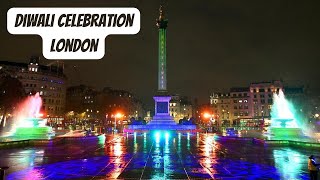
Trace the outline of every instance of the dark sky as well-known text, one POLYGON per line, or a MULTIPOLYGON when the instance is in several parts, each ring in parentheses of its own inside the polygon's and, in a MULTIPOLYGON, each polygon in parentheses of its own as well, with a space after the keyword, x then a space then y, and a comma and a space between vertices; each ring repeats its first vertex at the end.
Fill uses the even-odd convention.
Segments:
MULTIPOLYGON (((298 0, 253 0, 249 1, 231 0, 189 0, 181 1, 165 1, 166 9, 166 15, 169 20, 167 32, 167 41, 168 87, 170 92, 199 98, 200 102, 207 102, 210 92, 220 90, 226 90, 233 86, 245 86, 254 81, 265 81, 281 78, 289 84, 308 85, 313 89, 320 89, 319 61, 320 57, 320 1, 298 0)), ((106 38, 106 56, 100 60, 65 61, 67 74, 70 86, 82 83, 101 88, 107 86, 132 91, 146 103, 151 104, 157 87, 157 29, 155 25, 155 20, 158 16, 159 1, 141 0, 49 0, 1 0, 0 35, 1 39, 0 60, 27 62, 29 56, 35 54, 42 55, 42 45, 41 38, 37 36, 12 35, 7 32, 6 23, 6 11, 12 7, 75 7, 137 7, 141 13, 141 31, 136 35, 114 35, 106 38), (76 69, 72 68, 76 64, 76 69)))

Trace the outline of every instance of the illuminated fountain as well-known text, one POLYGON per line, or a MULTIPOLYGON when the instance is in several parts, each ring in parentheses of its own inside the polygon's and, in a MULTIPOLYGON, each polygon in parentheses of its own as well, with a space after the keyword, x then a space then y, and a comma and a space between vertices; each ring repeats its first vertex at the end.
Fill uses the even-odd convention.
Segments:
POLYGON ((46 119, 41 118, 42 114, 40 114, 40 110, 42 106, 42 100, 38 92, 35 95, 27 97, 27 99, 19 105, 17 109, 14 113, 14 120, 12 129, 10 132, 11 136, 15 137, 18 139, 42 138, 46 138, 51 136, 54 135, 52 128, 48 126, 46 126, 46 119))
POLYGON ((295 111, 293 105, 286 99, 282 90, 280 90, 279 93, 280 94, 274 93, 273 98, 273 104, 271 112, 271 126, 269 130, 270 134, 274 136, 275 137, 298 137, 303 135, 302 130, 299 125, 301 125, 302 124, 298 124, 297 119, 295 115, 295 111))

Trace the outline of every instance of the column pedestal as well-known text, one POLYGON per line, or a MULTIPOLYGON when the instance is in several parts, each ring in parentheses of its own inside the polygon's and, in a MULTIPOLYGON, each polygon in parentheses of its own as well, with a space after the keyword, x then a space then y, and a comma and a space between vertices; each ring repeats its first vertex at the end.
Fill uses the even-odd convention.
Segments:
POLYGON ((170 103, 171 96, 154 96, 153 98, 155 101, 155 115, 148 125, 159 125, 163 126, 168 125, 177 125, 176 123, 170 115, 169 106, 169 101, 170 103))

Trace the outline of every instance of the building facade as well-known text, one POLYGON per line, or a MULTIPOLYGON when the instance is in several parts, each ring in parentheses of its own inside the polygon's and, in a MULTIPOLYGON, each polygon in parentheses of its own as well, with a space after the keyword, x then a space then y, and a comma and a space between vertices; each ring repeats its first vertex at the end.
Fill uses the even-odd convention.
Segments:
POLYGON ((282 81, 271 81, 269 82, 260 82, 252 83, 247 87, 242 87, 230 88, 230 92, 220 93, 213 93, 210 97, 210 104, 212 111, 220 126, 239 126, 257 128, 261 127, 261 123, 270 123, 271 115, 271 110, 273 102, 273 93, 279 92, 280 90, 285 91, 282 81))
MULTIPOLYGON (((96 90, 92 87, 84 85, 77 86, 72 86, 67 89, 67 107, 66 105, 67 112, 73 112, 77 114, 83 114, 83 118, 81 115, 81 118, 85 120, 96 119, 102 120, 107 119, 112 119, 115 114, 120 113, 123 115, 122 119, 127 120, 133 117, 133 118, 137 119, 141 118, 142 119, 145 115, 143 105, 139 99, 135 98, 133 94, 127 91, 123 90, 118 90, 107 87, 102 90, 96 90)), ((108 122, 112 123, 113 121, 109 120, 108 122)))
POLYGON ((83 118, 95 118, 99 115, 96 113, 100 111, 98 111, 97 102, 97 96, 98 92, 92 87, 83 85, 78 85, 80 86, 74 86, 67 88, 66 109, 67 114, 69 113, 74 114, 72 113, 78 114, 82 114, 83 118))
POLYGON ((210 105, 212 109, 211 114, 213 114, 217 120, 218 125, 220 126, 223 124, 227 124, 231 122, 232 124, 232 117, 233 117, 230 110, 231 102, 230 93, 213 93, 210 97, 210 105))
POLYGON ((250 88, 250 100, 251 98, 253 104, 253 108, 251 109, 254 117, 263 117, 270 118, 271 114, 271 109, 273 102, 273 93, 278 93, 280 90, 285 91, 283 85, 284 84, 280 81, 274 81, 270 82, 251 83, 250 88))
POLYGON ((191 118, 193 114, 193 110, 192 105, 188 97, 184 96, 176 95, 171 95, 171 99, 169 104, 169 108, 170 116, 172 116, 176 123, 179 123, 179 120, 182 119, 189 119, 191 118))
POLYGON ((41 111, 46 117, 56 119, 61 119, 65 113, 66 85, 67 79, 63 72, 64 68, 62 63, 56 61, 48 65, 40 65, 39 61, 39 57, 31 57, 30 62, 28 63, 20 63, 4 61, 0 61, 0 70, 8 74, 13 77, 17 78, 23 85, 25 91, 27 95, 31 95, 38 92, 42 98, 42 107, 41 111))

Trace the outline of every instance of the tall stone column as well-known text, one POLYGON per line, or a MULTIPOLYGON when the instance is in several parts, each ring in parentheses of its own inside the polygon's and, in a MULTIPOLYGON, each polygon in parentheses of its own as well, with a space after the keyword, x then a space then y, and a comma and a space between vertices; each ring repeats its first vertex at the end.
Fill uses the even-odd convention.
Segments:
POLYGON ((159 12, 160 14, 158 19, 157 20, 157 25, 159 33, 158 56, 158 93, 155 97, 154 95, 155 105, 155 115, 152 121, 148 124, 152 125, 153 124, 166 126, 164 125, 176 125, 175 121, 173 119, 170 115, 169 107, 171 96, 168 95, 167 90, 167 81, 166 60, 166 31, 168 20, 164 18, 164 13, 162 9, 162 7, 160 7, 159 12))

